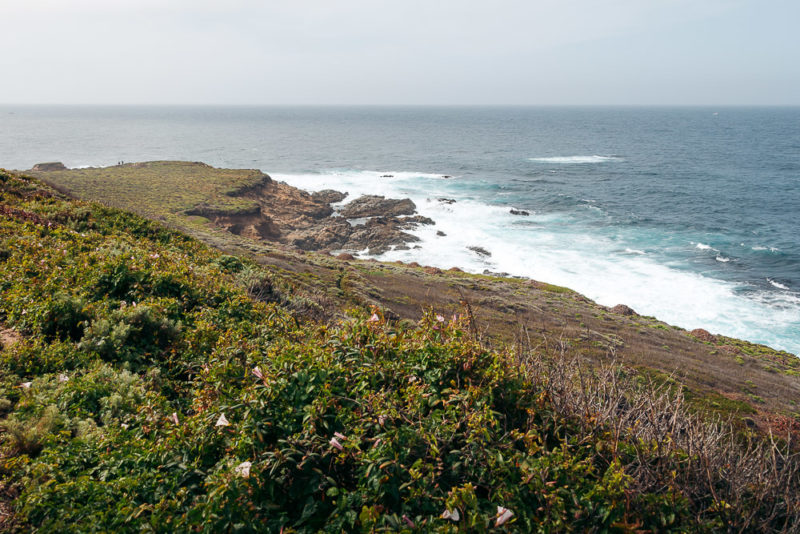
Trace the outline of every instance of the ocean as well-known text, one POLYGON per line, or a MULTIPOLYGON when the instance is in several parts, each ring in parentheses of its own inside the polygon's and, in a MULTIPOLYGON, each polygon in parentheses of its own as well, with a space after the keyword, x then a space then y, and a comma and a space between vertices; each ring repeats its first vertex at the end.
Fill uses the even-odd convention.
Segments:
POLYGON ((688 329, 702 328, 800 354, 800 108, 476 107, 0 107, 0 167, 22 170, 42 161, 61 161, 70 167, 114 165, 120 161, 175 160, 202 161, 218 167, 259 168, 277 179, 308 190, 331 188, 349 193, 348 200, 367 193, 414 200, 420 213, 437 221, 413 232, 420 237, 419 248, 389 251, 378 259, 411 261, 447 268, 457 266, 473 272, 503 272, 569 287, 604 305, 626 304, 639 312, 688 329), (478 255, 468 247, 483 247, 491 256, 478 255))

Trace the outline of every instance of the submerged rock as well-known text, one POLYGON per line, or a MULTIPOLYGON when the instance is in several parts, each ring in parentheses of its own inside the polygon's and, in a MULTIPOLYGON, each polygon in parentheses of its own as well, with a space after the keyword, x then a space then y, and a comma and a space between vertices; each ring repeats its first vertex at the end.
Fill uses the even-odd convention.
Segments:
POLYGON ((527 211, 523 210, 510 209, 510 213, 513 215, 528 216, 531 214, 527 211))
POLYGON ((466 247, 470 250, 483 257, 491 257, 491 252, 482 247, 476 246, 469 246, 471 247, 466 247))

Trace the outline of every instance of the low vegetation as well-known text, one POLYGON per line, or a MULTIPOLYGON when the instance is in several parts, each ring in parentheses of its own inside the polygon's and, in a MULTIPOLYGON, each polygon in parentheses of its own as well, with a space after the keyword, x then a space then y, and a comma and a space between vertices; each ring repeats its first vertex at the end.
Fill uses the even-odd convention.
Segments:
POLYGON ((354 308, 342 316, 326 311, 325 287, 313 292, 250 260, 224 255, 191 238, 126 212, 65 199, 34 180, 0 171, 0 325, 5 334, 0 355, 0 391, 2 528, 12 531, 306 532, 329 531, 523 531, 627 532, 792 531, 800 527, 800 479, 789 433, 765 437, 685 408, 682 390, 671 379, 649 380, 614 363, 592 368, 571 352, 567 342, 531 337, 514 352, 487 349, 470 306, 446 315, 429 310, 415 323, 390 321, 379 308, 354 308))

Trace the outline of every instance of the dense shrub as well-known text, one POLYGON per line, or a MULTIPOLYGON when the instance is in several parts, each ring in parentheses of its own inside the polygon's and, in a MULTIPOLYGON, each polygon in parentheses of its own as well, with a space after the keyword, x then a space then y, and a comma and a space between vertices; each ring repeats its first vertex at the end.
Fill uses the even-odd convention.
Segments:
MULTIPOLYGON (((792 530, 798 528, 797 460, 779 443, 740 440, 723 427, 675 409, 676 393, 642 388, 615 366, 597 376, 580 374, 580 366, 560 355, 530 353, 521 358, 486 349, 476 342, 471 320, 429 313, 414 327, 388 324, 377 310, 354 310, 346 320, 326 326, 308 322, 278 305, 271 274, 238 259, 215 254, 193 241, 129 214, 48 196, 33 182, 1 173, 0 202, 14 203, 13 217, 0 218, 0 244, 10 253, 0 264, 0 320, 23 334, 22 340, 0 351, 0 414, 3 487, 19 493, 12 505, 20 531, 299 532, 385 531, 700 532, 719 530, 792 530)), ((299 309, 299 301, 285 300, 288 309, 299 309)))

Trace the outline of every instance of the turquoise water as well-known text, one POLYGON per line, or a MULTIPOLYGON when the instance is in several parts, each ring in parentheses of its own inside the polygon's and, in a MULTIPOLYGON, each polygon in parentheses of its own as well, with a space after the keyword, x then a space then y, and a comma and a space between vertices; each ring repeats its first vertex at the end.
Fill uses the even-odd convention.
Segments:
POLYGON ((799 108, 168 108, 0 107, 0 167, 27 168, 38 162, 56 160, 71 166, 100 166, 125 161, 176 159, 203 161, 217 166, 259 168, 282 180, 307 189, 334 188, 356 195, 367 192, 413 198, 421 212, 437 221, 437 226, 418 230, 422 248, 386 253, 384 257, 447 267, 457 265, 478 272, 488 269, 569 286, 606 305, 625 303, 642 313, 688 328, 704 328, 800 353, 800 118, 799 108), (492 252, 491 258, 478 257, 466 247, 478 245, 492 252), (511 207, 529 212, 528 217, 509 214, 511 207), (453 205, 436 201, 440 196, 457 200, 453 205))

